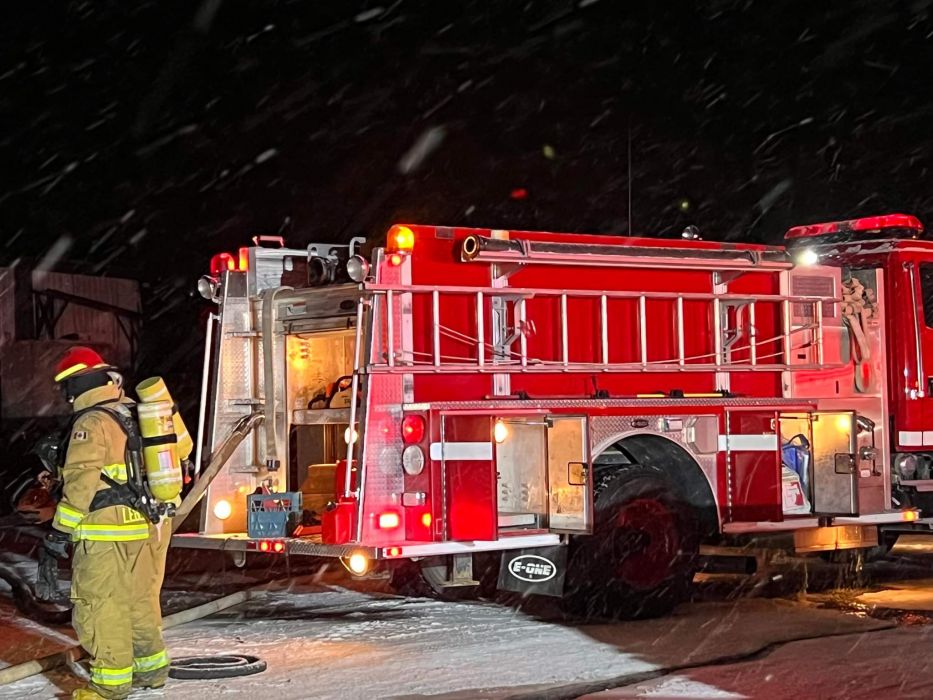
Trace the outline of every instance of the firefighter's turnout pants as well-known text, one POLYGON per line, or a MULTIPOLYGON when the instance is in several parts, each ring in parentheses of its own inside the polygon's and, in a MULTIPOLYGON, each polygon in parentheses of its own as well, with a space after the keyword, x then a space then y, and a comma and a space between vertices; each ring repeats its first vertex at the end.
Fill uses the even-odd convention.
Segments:
MULTIPOLYGON (((164 575, 166 553, 170 538, 170 528, 167 523, 154 527, 136 510, 124 505, 110 505, 93 511, 90 504, 98 491, 109 488, 100 476, 102 472, 118 483, 126 482, 125 435, 112 417, 95 410, 79 417, 72 429, 63 471, 64 490, 52 524, 56 529, 70 533, 74 544, 74 555, 71 596, 74 607, 73 622, 79 641, 91 657, 91 689, 104 698, 125 698, 133 685, 160 686, 167 678, 169 661, 162 636, 159 595, 164 575)), ((89 391, 74 402, 76 410, 104 401, 122 398, 117 388, 110 386, 89 391), (115 393, 114 397, 96 395, 107 390, 115 393), (89 394, 96 394, 86 403, 89 394)))

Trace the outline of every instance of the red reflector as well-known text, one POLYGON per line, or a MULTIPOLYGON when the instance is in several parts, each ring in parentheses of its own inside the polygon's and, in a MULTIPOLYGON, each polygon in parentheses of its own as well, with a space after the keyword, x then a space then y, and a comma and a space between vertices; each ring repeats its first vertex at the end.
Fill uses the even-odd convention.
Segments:
POLYGON ((431 513, 427 512, 422 515, 421 521, 424 526, 428 528, 432 525, 432 517, 431 513))
POLYGON ((830 222, 793 227, 786 232, 785 236, 786 240, 820 236, 838 233, 892 229, 908 229, 923 232, 923 227, 920 221, 914 216, 901 214, 891 214, 843 221, 830 222))
POLYGON ((402 553, 401 548, 397 547, 389 547, 384 550, 385 557, 399 557, 402 553))
POLYGON ((397 528, 400 524, 400 516, 394 512, 385 512, 378 515, 378 527, 381 529, 392 529, 397 528))
POLYGON ((273 551, 276 553, 281 553, 285 550, 285 546, 283 542, 275 542, 273 545, 273 551))
POLYGON ((269 552, 270 550, 271 545, 269 541, 262 540, 259 544, 259 551, 264 552, 269 552))
POLYGON ((236 263, 232 255, 228 253, 220 253, 213 256, 210 261, 210 271, 212 276, 218 276, 225 271, 231 271, 236 269, 236 263))
POLYGON ((403 418, 401 426, 403 441, 406 445, 414 444, 421 442, 424 436, 425 428, 425 422, 422 416, 414 414, 409 414, 403 418))

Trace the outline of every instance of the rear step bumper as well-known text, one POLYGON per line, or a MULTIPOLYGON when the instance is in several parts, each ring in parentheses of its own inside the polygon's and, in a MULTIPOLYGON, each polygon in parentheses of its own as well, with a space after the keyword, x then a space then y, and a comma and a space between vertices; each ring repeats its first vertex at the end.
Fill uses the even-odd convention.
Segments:
POLYGON ((321 543, 319 537, 291 537, 262 539, 249 537, 243 533, 234 533, 217 535, 177 534, 172 537, 172 546, 182 548, 218 550, 222 551, 284 554, 321 557, 347 557, 359 553, 372 560, 381 559, 420 558, 420 557, 552 546, 560 544, 560 535, 546 532, 539 532, 532 534, 505 534, 497 541, 475 541, 401 544, 378 546, 351 544, 334 545, 321 543), (277 550, 271 546, 281 542, 281 547, 277 550), (262 549, 264 541, 268 545, 266 549, 262 549))
MULTIPOLYGON (((735 522, 723 524, 722 530, 724 534, 742 534, 768 532, 778 532, 822 527, 818 517, 794 517, 781 521, 751 522, 735 522)), ((888 525, 898 523, 911 523, 919 520, 919 510, 903 510, 857 516, 841 516, 832 518, 831 526, 866 525, 888 525)))

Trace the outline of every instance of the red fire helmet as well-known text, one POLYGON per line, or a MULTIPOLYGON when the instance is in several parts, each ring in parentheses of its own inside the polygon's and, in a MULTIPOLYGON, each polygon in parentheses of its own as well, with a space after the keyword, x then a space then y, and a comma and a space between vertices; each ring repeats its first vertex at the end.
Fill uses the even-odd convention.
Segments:
POLYGON ((55 371, 54 382, 60 382, 70 377, 86 373, 93 370, 113 369, 97 352, 86 346, 75 346, 66 351, 56 366, 55 371))

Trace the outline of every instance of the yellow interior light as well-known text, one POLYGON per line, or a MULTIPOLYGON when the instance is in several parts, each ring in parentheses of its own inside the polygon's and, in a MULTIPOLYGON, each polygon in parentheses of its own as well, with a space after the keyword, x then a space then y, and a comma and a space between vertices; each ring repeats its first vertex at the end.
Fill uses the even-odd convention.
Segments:
POLYGON ((841 432, 847 432, 851 430, 852 424, 852 420, 851 416, 847 415, 840 415, 836 417, 836 422, 835 422, 837 430, 841 432))
POLYGON ((232 515, 232 507, 229 501, 222 499, 215 503, 213 509, 213 513, 215 517, 221 520, 226 520, 232 515))
POLYGON ((391 253, 401 252, 402 253, 409 253, 412 251, 415 239, 414 231, 406 226, 395 225, 390 230, 387 239, 387 251, 391 253))
POLYGON ((347 561, 347 566, 352 573, 356 575, 361 575, 365 574, 369 567, 369 559, 363 554, 358 552, 352 554, 347 561))
POLYGON ((509 432, 507 425, 502 420, 497 420, 494 425, 494 438, 496 443, 501 444, 508 438, 509 432))

